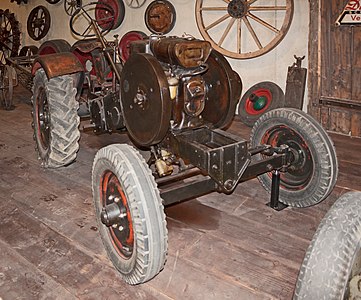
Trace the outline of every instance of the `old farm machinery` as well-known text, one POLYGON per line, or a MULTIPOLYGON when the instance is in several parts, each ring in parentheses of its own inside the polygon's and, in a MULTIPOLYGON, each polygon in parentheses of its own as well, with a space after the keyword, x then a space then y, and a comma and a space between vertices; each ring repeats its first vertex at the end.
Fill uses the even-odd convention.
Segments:
MULTIPOLYGON (((335 149, 327 134, 317 122, 303 112, 295 109, 277 109, 265 113, 255 124, 249 141, 224 131, 232 120, 242 87, 241 79, 232 69, 224 56, 212 49, 208 42, 186 37, 151 36, 147 39, 131 42, 130 47, 130 57, 125 62, 120 59, 117 38, 109 43, 103 35, 111 26, 99 27, 99 21, 87 11, 92 7, 87 5, 78 9, 71 18, 71 28, 73 32, 87 38, 74 44, 69 52, 48 54, 36 58, 33 65, 34 82, 33 93, 33 124, 39 157, 44 167, 54 168, 68 165, 76 159, 78 148, 80 114, 89 116, 96 132, 127 132, 135 147, 125 144, 114 144, 100 149, 94 159, 92 173, 93 196, 100 234, 109 257, 127 283, 136 284, 148 281, 159 273, 165 264, 167 252, 167 232, 164 206, 215 191, 229 194, 242 182, 257 176, 265 189, 271 193, 271 206, 279 209, 279 201, 286 205, 301 207, 313 205, 325 199, 334 187, 338 171, 335 149), (87 31, 77 31, 75 22, 79 17, 86 17, 90 24, 87 31)), ((105 5, 104 9, 112 10, 105 5)))

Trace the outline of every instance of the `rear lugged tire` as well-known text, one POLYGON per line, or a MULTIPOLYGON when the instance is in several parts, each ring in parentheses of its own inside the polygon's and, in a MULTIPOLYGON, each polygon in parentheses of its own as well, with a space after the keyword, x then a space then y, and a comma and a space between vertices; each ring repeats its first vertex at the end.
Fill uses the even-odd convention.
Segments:
POLYGON ((350 299, 359 299, 360 293, 358 281, 359 283, 361 272, 361 255, 360 251, 361 241, 361 192, 350 192, 341 196, 331 208, 321 222, 316 232, 306 253, 305 258, 301 267, 295 289, 294 300, 309 299, 327 300, 350 299))
POLYGON ((39 69, 36 73, 34 79, 32 102, 33 108, 32 107, 34 138, 41 165, 47 168, 55 168, 67 165, 71 163, 75 160, 79 146, 80 131, 79 130, 80 118, 77 113, 79 105, 75 98, 77 90, 74 86, 74 81, 71 75, 65 75, 48 79, 43 69, 39 69))
POLYGON ((114 144, 99 150, 94 159, 92 177, 93 196, 99 231, 107 253, 115 268, 119 271, 126 282, 133 285, 148 281, 158 274, 163 268, 166 260, 168 240, 164 208, 154 179, 149 168, 143 158, 133 147, 123 144, 114 144))
MULTIPOLYGON (((305 113, 297 109, 289 108, 282 108, 267 112, 259 118, 252 130, 251 137, 251 146, 255 147, 263 144, 267 144, 276 147, 283 145, 287 145, 295 158, 294 161, 285 173, 281 173, 280 194, 279 200, 285 204, 296 207, 307 207, 318 203, 325 199, 330 193, 334 187, 338 176, 338 164, 335 149, 330 138, 318 122, 305 113)), ((266 173, 258 176, 259 181, 269 193, 271 190, 271 173, 266 173)), ((260 154, 256 156, 257 161, 263 158, 260 154)))

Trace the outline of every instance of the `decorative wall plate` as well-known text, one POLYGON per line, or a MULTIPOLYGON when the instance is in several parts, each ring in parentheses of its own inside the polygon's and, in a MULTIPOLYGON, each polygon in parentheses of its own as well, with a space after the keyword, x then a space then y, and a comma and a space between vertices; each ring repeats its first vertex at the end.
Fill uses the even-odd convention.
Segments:
POLYGON ((147 27, 152 33, 161 34, 166 34, 170 32, 173 28, 175 24, 176 18, 176 12, 174 7, 169 1, 163 0, 157 0, 150 3, 145 12, 145 22, 147 27))

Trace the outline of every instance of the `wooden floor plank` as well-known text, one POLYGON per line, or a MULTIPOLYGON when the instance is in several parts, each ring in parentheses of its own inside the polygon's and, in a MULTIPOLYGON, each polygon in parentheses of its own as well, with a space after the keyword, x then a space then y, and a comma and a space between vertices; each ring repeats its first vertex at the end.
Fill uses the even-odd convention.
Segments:
MULTIPOLYGON (((40 167, 35 150, 31 125, 31 108, 29 104, 29 94, 15 88, 17 98, 15 111, 0 111, 0 296, 4 299, 35 299, 56 298, 60 293, 63 299, 248 299, 291 299, 299 268, 310 240, 320 221, 337 198, 349 190, 361 190, 361 163, 358 151, 361 147, 361 140, 332 134, 339 160, 340 173, 337 186, 327 199, 318 205, 302 209, 289 208, 277 213, 265 205, 269 200, 269 196, 256 179, 239 184, 232 195, 213 193, 166 209, 169 242, 168 259, 163 271, 152 280, 142 285, 133 287, 124 283, 108 259, 97 230, 91 192, 91 169, 95 153, 102 147, 115 143, 129 143, 126 134, 99 135, 89 132, 81 132, 80 148, 76 162, 65 168, 47 170, 40 167)), ((237 116, 228 131, 248 139, 251 128, 244 126, 237 116)))

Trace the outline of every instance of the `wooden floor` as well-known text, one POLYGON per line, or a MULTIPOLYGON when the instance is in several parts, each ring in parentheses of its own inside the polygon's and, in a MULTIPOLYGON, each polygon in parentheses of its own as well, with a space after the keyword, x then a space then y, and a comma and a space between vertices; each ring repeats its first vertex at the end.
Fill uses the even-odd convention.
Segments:
MULTIPOLYGON (((291 299, 299 268, 309 242, 321 219, 332 204, 340 195, 350 190, 361 190, 361 162, 360 158, 361 140, 332 134, 339 156, 340 172, 337 186, 327 200, 314 207, 302 209, 288 208, 281 212, 276 212, 265 206, 270 198, 255 179, 238 186, 232 196, 214 193, 166 209, 169 237, 169 254, 165 268, 157 277, 145 284, 133 287, 124 284, 108 260, 99 236, 92 203, 91 184, 91 166, 96 150, 108 144, 127 141, 126 135, 98 135, 82 132, 78 160, 68 167, 56 170, 42 169, 37 161, 32 134, 29 99, 31 93, 21 88, 16 88, 16 109, 12 111, 0 111, 0 296, 3 300, 14 299, 291 299)), ((236 120, 230 129, 232 133, 244 134, 247 139, 249 130, 236 120)))

